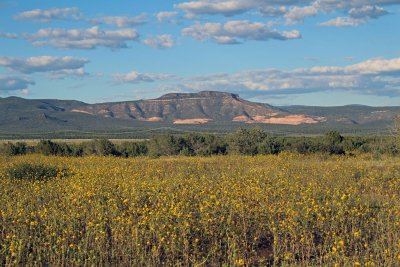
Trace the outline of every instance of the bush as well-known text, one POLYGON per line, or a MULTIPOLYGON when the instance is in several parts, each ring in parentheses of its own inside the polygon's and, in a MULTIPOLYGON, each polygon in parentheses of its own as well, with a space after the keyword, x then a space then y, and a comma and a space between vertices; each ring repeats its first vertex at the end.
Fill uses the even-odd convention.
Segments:
POLYGON ((292 144, 291 145, 292 149, 298 153, 302 154, 306 154, 310 152, 311 150, 311 146, 310 141, 303 137, 302 139, 298 140, 297 140, 292 144))
POLYGON ((6 169, 6 176, 12 179, 24 180, 31 181, 43 181, 52 179, 58 177, 65 176, 65 169, 61 170, 56 167, 52 166, 48 166, 43 164, 36 164, 22 163, 17 165, 10 167, 6 169))
POLYGON ((110 156, 119 156, 119 152, 116 149, 115 145, 110 141, 106 139, 95 139, 86 145, 84 153, 86 155, 110 156))
POLYGON ((329 154, 344 155, 345 153, 345 151, 342 144, 344 139, 344 137, 337 131, 328 131, 325 135, 324 137, 325 141, 326 150, 329 154))
POLYGON ((258 153, 261 154, 267 155, 270 154, 274 155, 278 154, 282 151, 284 147, 282 142, 276 138, 271 137, 267 137, 258 147, 258 153))
POLYGON ((148 149, 149 155, 153 157, 166 156, 171 156, 178 155, 185 145, 184 143, 183 145, 183 139, 169 134, 165 134, 165 135, 156 136, 151 139, 149 143, 148 149))
POLYGON ((36 145, 35 150, 35 152, 40 153, 47 156, 52 155, 62 155, 63 153, 63 151, 61 147, 57 143, 53 142, 50 140, 42 140, 36 145))
POLYGON ((259 128, 245 129, 242 128, 237 131, 229 136, 228 135, 229 153, 232 154, 255 155, 259 153, 258 149, 260 144, 269 136, 264 131, 259 128))
POLYGON ((27 144, 22 142, 18 142, 14 144, 10 142, 7 143, 2 145, 1 149, 1 153, 9 156, 22 155, 26 154, 28 149, 27 148, 27 144))
POLYGON ((145 142, 124 142, 118 146, 118 149, 121 156, 126 157, 135 157, 140 156, 147 155, 148 151, 147 143, 145 142))

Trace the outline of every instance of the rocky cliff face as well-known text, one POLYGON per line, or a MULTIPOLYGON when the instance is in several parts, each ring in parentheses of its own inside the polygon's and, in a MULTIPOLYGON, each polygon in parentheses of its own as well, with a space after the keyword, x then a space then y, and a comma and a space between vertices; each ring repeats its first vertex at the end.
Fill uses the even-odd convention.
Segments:
POLYGON ((251 102, 240 98, 238 95, 229 93, 208 91, 187 94, 181 93, 170 93, 155 99, 112 103, 107 103, 88 105, 78 108, 72 109, 71 112, 76 112, 107 117, 129 119, 152 122, 160 121, 171 122, 175 124, 201 124, 213 121, 227 121, 253 123, 297 124, 308 123, 317 123, 324 120, 323 118, 315 117, 310 117, 300 114, 292 114, 267 104, 251 102))

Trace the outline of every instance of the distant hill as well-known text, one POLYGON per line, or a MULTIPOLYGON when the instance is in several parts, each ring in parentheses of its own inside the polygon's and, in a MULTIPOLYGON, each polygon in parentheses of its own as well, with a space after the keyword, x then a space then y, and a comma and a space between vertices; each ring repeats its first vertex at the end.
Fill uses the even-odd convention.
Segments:
POLYGON ((72 109, 69 111, 111 118, 128 119, 151 122, 168 122, 174 124, 205 124, 210 122, 227 121, 231 122, 260 123, 287 124, 294 125, 306 123, 317 123, 324 120, 323 118, 313 117, 308 117, 301 115, 295 115, 267 104, 251 102, 240 98, 237 94, 205 91, 194 94, 188 94, 176 93, 168 94, 156 99, 114 103, 108 103, 88 105, 72 109))
POLYGON ((202 131, 213 132, 229 132, 241 127, 249 127, 257 125, 269 131, 279 134, 318 134, 330 129, 337 129, 345 133, 384 133, 396 115, 400 114, 400 107, 373 107, 354 105, 338 107, 322 107, 296 106, 276 107, 263 103, 256 103, 245 100, 234 94, 221 92, 206 91, 192 94, 176 93, 167 94, 155 99, 93 104, 89 104, 73 100, 33 100, 14 97, 0 98, 0 138, 44 138, 63 137, 68 138, 105 136, 106 137, 147 137, 152 134, 162 132, 202 131))
POLYGON ((392 121, 395 116, 400 115, 400 107, 373 107, 361 105, 345 105, 347 106, 327 107, 295 106, 281 107, 289 112, 296 113, 303 113, 312 116, 318 116, 325 117, 329 123, 348 124, 367 124, 375 122, 392 121))

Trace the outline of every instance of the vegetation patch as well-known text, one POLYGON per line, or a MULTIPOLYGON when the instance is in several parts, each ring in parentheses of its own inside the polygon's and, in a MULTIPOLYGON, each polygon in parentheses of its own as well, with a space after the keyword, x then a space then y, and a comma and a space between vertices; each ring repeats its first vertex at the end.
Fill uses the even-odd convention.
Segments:
POLYGON ((47 165, 43 164, 23 163, 19 163, 19 164, 6 168, 6 175, 8 178, 21 180, 32 181, 45 181, 53 179, 57 177, 64 177, 66 174, 66 169, 60 169, 54 166, 47 165))

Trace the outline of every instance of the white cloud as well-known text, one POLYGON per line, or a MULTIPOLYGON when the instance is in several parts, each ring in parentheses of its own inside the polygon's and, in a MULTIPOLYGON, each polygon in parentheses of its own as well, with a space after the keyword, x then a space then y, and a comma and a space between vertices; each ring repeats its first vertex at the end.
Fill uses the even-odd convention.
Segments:
POLYGON ((48 22, 54 20, 79 20, 82 18, 82 14, 78 8, 73 7, 71 8, 64 8, 42 9, 38 9, 27 11, 17 14, 17 15, 13 17, 18 20, 27 20, 43 22, 48 22))
POLYGON ((34 82, 24 78, 9 76, 4 76, 0 75, 0 91, 7 91, 5 92, 12 91, 19 91, 23 92, 27 90, 28 85, 32 85, 36 84, 34 82))
POLYGON ((133 29, 107 30, 101 30, 98 26, 86 29, 69 29, 71 30, 56 28, 41 29, 33 34, 26 34, 25 36, 34 46, 51 46, 63 49, 93 49, 99 46, 102 46, 114 49, 124 48, 128 48, 127 41, 134 41, 138 39, 139 35, 137 31, 133 29))
POLYGON ((147 14, 144 13, 134 17, 116 16, 107 16, 90 20, 88 21, 94 24, 102 24, 113 25, 119 27, 129 27, 146 24, 147 22, 147 14))
POLYGON ((337 18, 324 22, 323 22, 319 24, 320 26, 331 27, 356 27, 366 23, 366 21, 362 19, 358 19, 346 17, 337 17, 337 18))
POLYGON ((52 79, 62 79, 72 77, 83 77, 89 75, 83 68, 79 68, 77 69, 65 69, 56 71, 52 71, 49 76, 52 79))
POLYGON ((367 5, 365 6, 355 7, 350 9, 348 12, 349 17, 338 17, 325 22, 320 23, 319 26, 342 27, 356 27, 361 25, 367 23, 369 19, 376 19, 382 16, 389 14, 389 12, 378 6, 367 5))
POLYGON ((292 7, 284 16, 287 21, 288 24, 293 24, 300 23, 304 22, 304 18, 317 15, 318 11, 318 9, 314 6, 306 6, 304 7, 292 7))
POLYGON ((378 6, 372 6, 368 5, 370 6, 363 6, 358 8, 354 8, 350 9, 349 13, 350 17, 358 19, 369 18, 378 18, 381 16, 383 16, 389 14, 386 10, 378 6))
POLYGON ((263 6, 259 8, 259 12, 263 15, 267 17, 280 17, 284 15, 288 12, 288 8, 285 6, 273 6, 267 5, 269 6, 263 6))
POLYGON ((0 32, 0 38, 16 39, 18 37, 17 34, 11 33, 6 33, 0 32))
POLYGON ((157 74, 141 73, 134 71, 132 71, 132 72, 124 74, 113 74, 113 81, 116 83, 137 83, 150 82, 161 81, 174 80, 178 79, 176 76, 168 74, 157 74))
POLYGON ((200 14, 221 14, 226 16, 230 16, 243 13, 249 10, 254 7, 254 1, 250 0, 246 1, 246 0, 224 0, 220 1, 198 1, 186 2, 179 4, 175 5, 175 7, 186 11, 187 12, 199 15, 200 14))
POLYGON ((357 64, 342 67, 332 66, 319 66, 311 68, 305 68, 290 70, 266 69, 246 71, 230 74, 218 74, 187 78, 180 84, 164 85, 163 89, 177 89, 187 91, 209 90, 234 91, 258 91, 273 95, 296 94, 300 94, 320 91, 337 90, 358 91, 366 94, 385 95, 400 95, 400 58, 388 59, 378 58, 361 62, 357 64))
POLYGON ((21 95, 25 96, 30 94, 30 90, 26 89, 21 89, 23 90, 17 90, 17 92, 21 95))
POLYGON ((232 44, 239 43, 242 41, 249 40, 266 41, 271 39, 282 40, 297 39, 302 37, 298 31, 282 32, 270 28, 268 24, 258 22, 240 21, 229 21, 223 24, 219 23, 208 23, 202 24, 198 23, 183 29, 182 33, 187 36, 190 36, 197 40, 202 40, 211 39, 220 44, 232 44))
POLYGON ((178 12, 174 11, 169 12, 165 11, 166 12, 158 12, 156 15, 156 19, 157 17, 158 22, 162 23, 165 22, 169 22, 170 20, 178 15, 178 12))
POLYGON ((349 72, 358 72, 362 74, 373 74, 377 75, 379 74, 384 75, 390 73, 398 73, 396 74, 400 76, 400 58, 390 59, 376 58, 378 59, 373 59, 367 60, 357 64, 346 67, 344 69, 349 72))
POLYGON ((6 67, 11 70, 23 73, 48 72, 55 71, 74 70, 82 68, 85 64, 89 62, 87 59, 70 57, 70 56, 63 57, 43 56, 37 57, 31 57, 24 59, 5 57, 0 57, 0 66, 6 67))
POLYGON ((258 11, 263 15, 269 17, 285 17, 287 24, 301 23, 307 17, 314 16, 320 13, 335 13, 339 12, 347 14, 354 19, 378 18, 389 13, 381 6, 396 5, 400 4, 400 0, 283 0, 198 0, 185 2, 175 5, 176 8, 183 10, 190 16, 207 15, 215 15, 232 16, 252 11, 258 11))
POLYGON ((153 48, 160 49, 171 48, 175 45, 174 44, 173 36, 169 34, 163 34, 165 35, 160 35, 146 39, 142 42, 149 46, 153 48))

